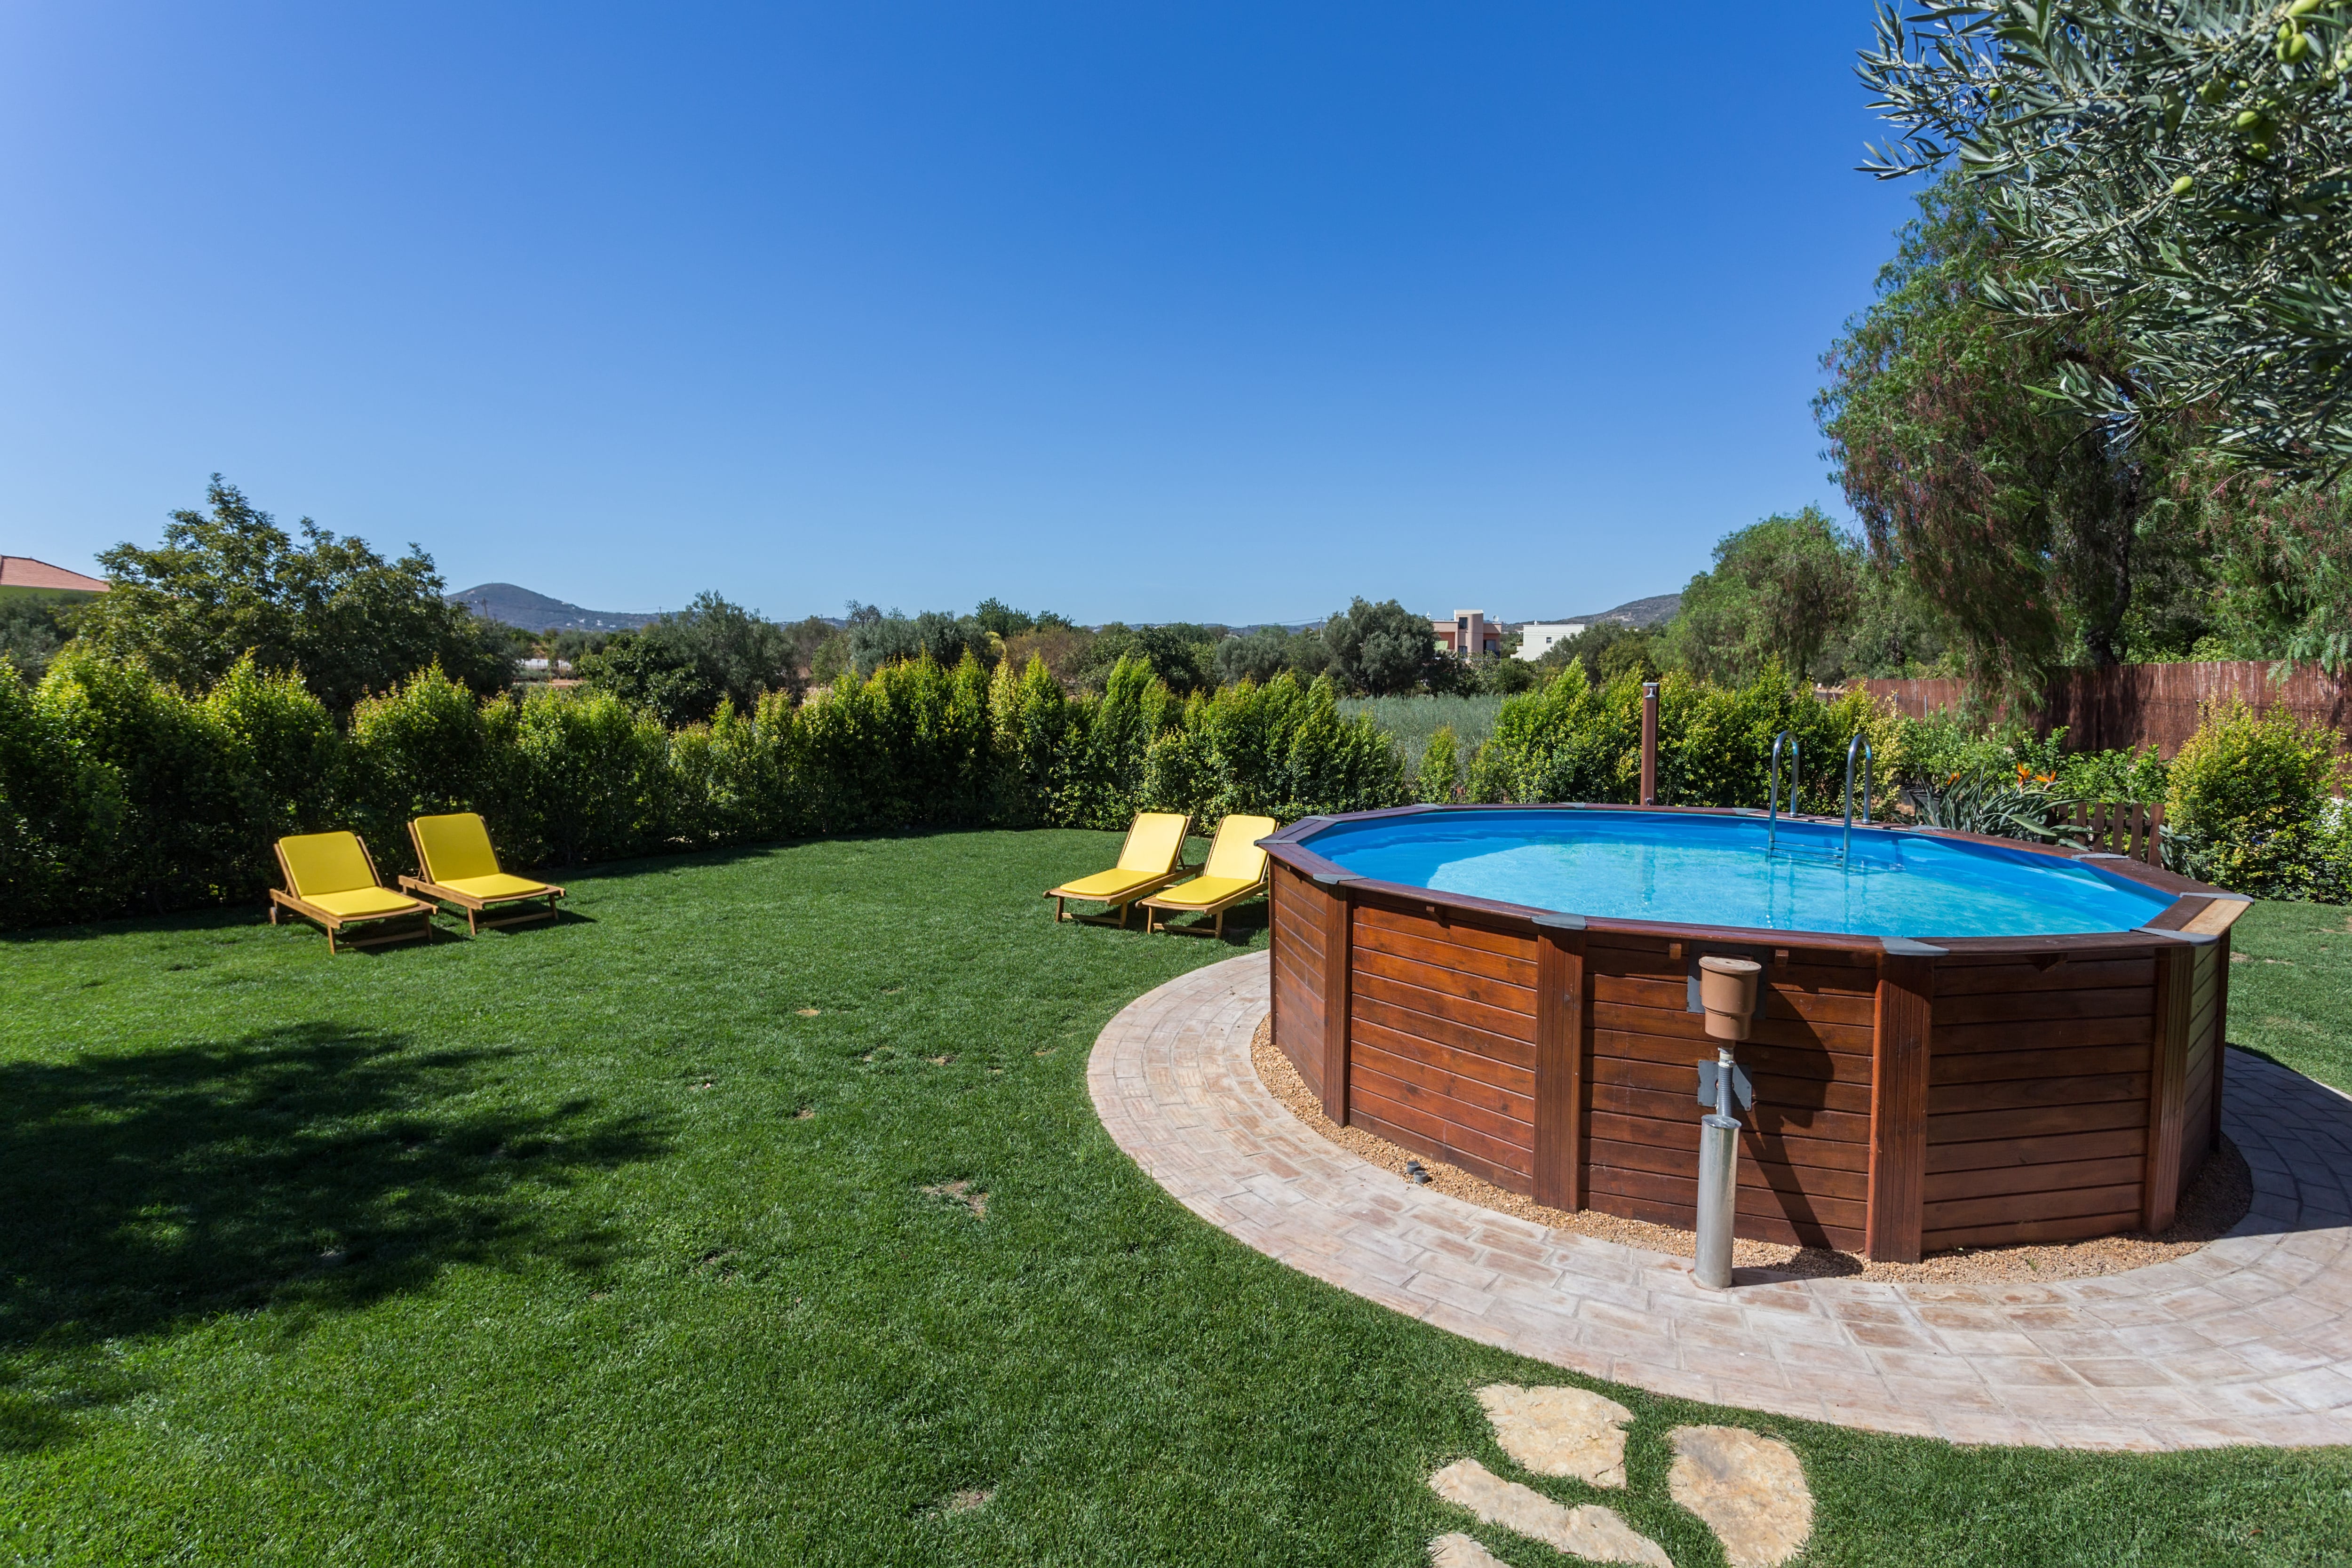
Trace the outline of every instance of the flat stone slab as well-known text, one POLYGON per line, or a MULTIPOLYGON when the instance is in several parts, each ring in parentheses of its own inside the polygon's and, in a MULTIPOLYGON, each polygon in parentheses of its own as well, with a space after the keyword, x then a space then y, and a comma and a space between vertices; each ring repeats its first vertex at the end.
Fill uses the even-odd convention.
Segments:
POLYGON ((1430 1487, 1440 1496, 1472 1511, 1484 1522, 1500 1526, 1552 1546, 1561 1552, 1594 1563, 1642 1564, 1646 1568, 1675 1568, 1669 1557, 1658 1544, 1634 1531, 1612 1509, 1590 1504, 1570 1508, 1522 1485, 1496 1476, 1476 1460, 1465 1458, 1445 1467, 1430 1477, 1430 1487))
POLYGON ((1140 1167, 1193 1212, 1260 1251, 1355 1294, 1467 1337, 1579 1373, 1681 1397, 1855 1427, 1972 1443, 2155 1450, 2248 1444, 2306 1446, 2352 1443, 2352 1100, 2242 1051, 2228 1056, 2222 1121, 2253 1173, 2252 1210, 2230 1236, 2186 1258, 2117 1275, 2032 1284, 1912 1285, 1841 1279, 1783 1280, 1710 1293, 1691 1280, 1688 1260, 1552 1229, 1401 1182, 1304 1127, 1265 1089, 1249 1059, 1250 1037, 1267 1010, 1269 959, 1260 952, 1193 971, 1131 1003, 1101 1032, 1089 1061, 1089 1090, 1107 1130, 1140 1167))
POLYGON ((1499 1444, 1516 1463, 1538 1475, 1576 1478, 1600 1488, 1624 1488, 1624 1425, 1633 1419, 1631 1410, 1599 1394, 1573 1387, 1492 1384, 1475 1391, 1499 1444))
POLYGON ((1722 1544, 1729 1568, 1778 1568, 1801 1550, 1811 1531, 1813 1500, 1796 1454, 1784 1442, 1739 1428, 1712 1426, 1675 1427, 1669 1435, 1675 1455, 1669 1472, 1669 1492, 1675 1502, 1706 1521, 1722 1544))

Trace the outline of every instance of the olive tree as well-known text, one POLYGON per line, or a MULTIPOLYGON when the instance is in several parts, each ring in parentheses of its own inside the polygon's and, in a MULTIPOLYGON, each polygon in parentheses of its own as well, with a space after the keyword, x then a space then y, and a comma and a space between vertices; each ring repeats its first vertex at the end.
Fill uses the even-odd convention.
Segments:
POLYGON ((2207 409, 2219 449, 2290 478, 2338 472, 2352 459, 2352 48, 2340 0, 1926 0, 1907 16, 1885 5, 1859 73, 1899 132, 1864 166, 1886 178, 1954 163, 1985 184, 1995 220, 2041 267, 1987 279, 1987 301, 2027 321, 2099 317, 2119 335, 2112 351, 2078 343, 2048 388, 2132 442, 2148 422, 2207 409))

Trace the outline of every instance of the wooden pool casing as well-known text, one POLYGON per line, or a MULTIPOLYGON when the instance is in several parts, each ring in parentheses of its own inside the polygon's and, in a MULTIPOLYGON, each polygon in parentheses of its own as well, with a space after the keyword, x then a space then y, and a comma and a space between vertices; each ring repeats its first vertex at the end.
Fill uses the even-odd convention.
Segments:
MULTIPOLYGON (((1687 967, 1700 952, 1742 952, 1765 961, 1760 1015, 1738 1056, 1755 1084, 1738 1164, 1737 1235, 1914 1262, 1926 1251, 2161 1230, 2219 1133, 2230 924, 2248 901, 2136 862, 2101 858, 2101 868, 2175 895, 2173 905, 2137 931, 2078 936, 1895 939, 1582 918, 1357 877, 1299 842, 1336 822, 1465 807, 1411 807, 1298 822, 1270 838, 1274 1038, 1330 1115, 1549 1205, 1691 1227, 1697 1159, 1696 1062, 1714 1059, 1701 1014, 1686 1010, 1687 967)), ((1516 811, 1633 811, 1626 807, 1513 806, 1516 811)), ((1981 839, 2070 859, 2075 852, 1981 839)))

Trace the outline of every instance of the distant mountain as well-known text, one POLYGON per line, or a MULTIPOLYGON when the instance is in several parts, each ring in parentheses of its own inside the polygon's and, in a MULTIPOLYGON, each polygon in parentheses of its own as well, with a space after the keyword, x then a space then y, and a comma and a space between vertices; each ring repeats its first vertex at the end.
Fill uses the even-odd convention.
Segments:
POLYGON ((1668 594, 1632 601, 1605 611, 1561 617, 1564 621, 1590 624, 1604 621, 1614 621, 1636 627, 1645 627, 1669 620, 1677 613, 1681 600, 1681 594, 1668 594))
POLYGON ((587 609, 506 583, 490 583, 446 595, 448 602, 464 605, 482 617, 527 630, 618 631, 640 628, 659 617, 655 615, 587 609))

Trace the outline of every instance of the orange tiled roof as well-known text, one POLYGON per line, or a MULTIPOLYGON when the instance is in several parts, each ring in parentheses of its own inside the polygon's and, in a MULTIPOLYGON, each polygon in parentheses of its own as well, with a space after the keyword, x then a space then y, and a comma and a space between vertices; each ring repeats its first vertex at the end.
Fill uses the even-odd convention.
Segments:
POLYGON ((6 587, 86 592, 105 592, 111 586, 108 582, 52 565, 31 558, 0 555, 0 587, 6 587))

